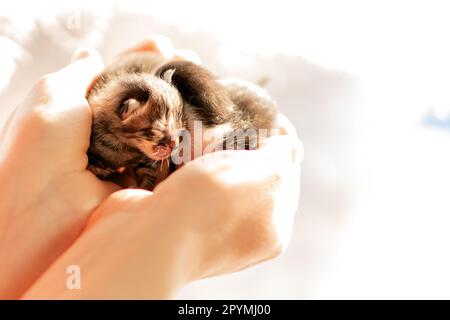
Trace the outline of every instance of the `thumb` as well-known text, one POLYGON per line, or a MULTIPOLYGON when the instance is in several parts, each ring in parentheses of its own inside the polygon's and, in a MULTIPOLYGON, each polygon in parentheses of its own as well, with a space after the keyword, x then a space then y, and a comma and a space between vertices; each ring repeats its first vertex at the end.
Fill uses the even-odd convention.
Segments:
POLYGON ((66 88, 65 92, 69 92, 74 95, 78 96, 85 97, 93 82, 98 75, 104 68, 103 62, 99 54, 95 49, 89 48, 79 48, 73 55, 70 64, 57 72, 54 75, 58 82, 66 88))
POLYGON ((153 192, 141 189, 123 189, 110 194, 100 205, 94 212, 87 223, 85 230, 89 229, 99 221, 111 216, 122 213, 133 214, 137 214, 141 212, 148 212, 152 200, 153 192))
MULTIPOLYGON (((45 115, 46 123, 52 123, 52 127, 54 131, 59 133, 57 136, 65 140, 67 144, 74 146, 71 150, 86 152, 89 141, 91 127, 92 115, 88 103, 86 99, 86 95, 93 82, 104 67, 103 62, 99 54, 95 49, 83 48, 77 50, 73 56, 70 64, 63 68, 47 76, 45 81, 46 87, 45 94, 49 102, 39 106, 40 113, 45 115)), ((39 100, 44 100, 40 96, 39 100)))

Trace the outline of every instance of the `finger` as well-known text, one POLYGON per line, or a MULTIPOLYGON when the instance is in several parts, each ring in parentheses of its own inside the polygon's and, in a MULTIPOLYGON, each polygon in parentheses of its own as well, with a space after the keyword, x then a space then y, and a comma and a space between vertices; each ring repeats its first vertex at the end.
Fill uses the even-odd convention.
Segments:
POLYGON ((111 181, 103 181, 99 180, 99 181, 102 186, 102 187, 106 193, 108 195, 112 193, 117 191, 122 190, 122 187, 119 185, 111 181))
POLYGON ((127 49, 119 54, 119 58, 128 54, 138 52, 153 52, 159 54, 164 58, 169 59, 173 57, 175 50, 173 45, 169 39, 163 36, 159 35, 154 35, 143 41, 127 49))
POLYGON ((95 49, 89 48, 79 48, 74 54, 69 65, 55 73, 54 76, 62 84, 66 87, 66 91, 74 95, 77 95, 81 97, 85 97, 92 83, 98 75, 104 68, 104 65, 100 55, 95 49))
POLYGON ((282 160, 289 159, 293 165, 299 166, 304 156, 304 151, 302 142, 294 135, 277 135, 264 139, 261 143, 260 150, 266 157, 279 159, 282 160))
POLYGON ((199 65, 203 64, 199 55, 193 51, 188 49, 178 49, 175 51, 174 58, 177 59, 186 60, 196 64, 199 65))
POLYGON ((44 130, 47 136, 56 138, 62 136, 66 144, 73 146, 72 151, 81 151, 85 152, 89 144, 89 140, 92 117, 91 111, 88 103, 85 97, 93 81, 103 69, 103 63, 101 57, 95 49, 81 48, 75 53, 70 64, 56 72, 48 75, 41 79, 34 87, 30 96, 30 100, 23 104, 26 108, 22 111, 27 115, 27 108, 33 108, 39 115, 39 122, 34 125, 34 130, 44 130), (43 128, 37 125, 43 123, 43 128))
POLYGON ((280 131, 280 134, 285 134, 293 137, 298 138, 297 132, 294 125, 292 124, 286 116, 281 113, 278 113, 276 123, 277 123, 277 127, 280 131))
POLYGON ((14 108, 1 128, 0 133, 0 147, 4 141, 5 141, 7 133, 16 114, 18 109, 18 107, 14 108))
POLYGON ((152 192, 147 190, 141 189, 123 189, 114 193, 113 197, 112 197, 114 201, 125 202, 127 202, 131 200, 136 201, 144 199, 153 194, 152 193, 152 192))
POLYGON ((110 194, 109 196, 92 215, 86 225, 85 231, 90 228, 100 220, 108 216, 125 212, 129 213, 138 212, 140 211, 142 205, 144 205, 153 194, 151 191, 140 189, 123 189, 110 194))

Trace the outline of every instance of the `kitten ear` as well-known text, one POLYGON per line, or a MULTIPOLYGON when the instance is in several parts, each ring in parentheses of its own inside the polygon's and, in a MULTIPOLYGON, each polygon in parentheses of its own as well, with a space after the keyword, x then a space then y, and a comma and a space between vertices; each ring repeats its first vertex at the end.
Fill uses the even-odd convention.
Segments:
POLYGON ((172 81, 172 78, 175 71, 175 68, 170 68, 172 69, 169 69, 165 71, 164 72, 162 76, 163 80, 164 80, 169 83, 173 82, 172 81))

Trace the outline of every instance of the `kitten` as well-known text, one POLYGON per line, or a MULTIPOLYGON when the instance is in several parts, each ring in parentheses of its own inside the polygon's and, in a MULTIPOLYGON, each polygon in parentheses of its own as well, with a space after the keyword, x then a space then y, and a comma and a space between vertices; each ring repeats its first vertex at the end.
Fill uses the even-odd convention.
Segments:
POLYGON ((124 168, 132 169, 135 173, 138 187, 151 190, 176 167, 169 160, 172 151, 179 143, 178 131, 185 129, 192 132, 194 121, 200 121, 205 128, 225 128, 218 131, 217 141, 221 144, 237 148, 240 142, 245 142, 242 148, 249 149, 251 142, 248 137, 243 141, 237 141, 232 133, 237 129, 248 130, 269 129, 273 127, 277 111, 277 105, 256 86, 247 83, 235 81, 219 81, 206 69, 187 61, 168 61, 153 53, 138 53, 129 55, 106 68, 95 82, 87 97, 93 113, 93 120, 90 146, 88 152, 90 170, 100 178, 108 180, 124 168), (162 165, 166 162, 170 167, 162 165))

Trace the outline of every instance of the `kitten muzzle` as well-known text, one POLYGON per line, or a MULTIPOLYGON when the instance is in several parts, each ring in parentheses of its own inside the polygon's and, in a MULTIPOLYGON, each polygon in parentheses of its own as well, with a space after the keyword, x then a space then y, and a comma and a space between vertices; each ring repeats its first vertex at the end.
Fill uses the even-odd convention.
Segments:
POLYGON ((153 147, 153 152, 152 154, 155 160, 163 160, 169 157, 170 156, 173 149, 173 146, 167 145, 157 145, 153 147))

